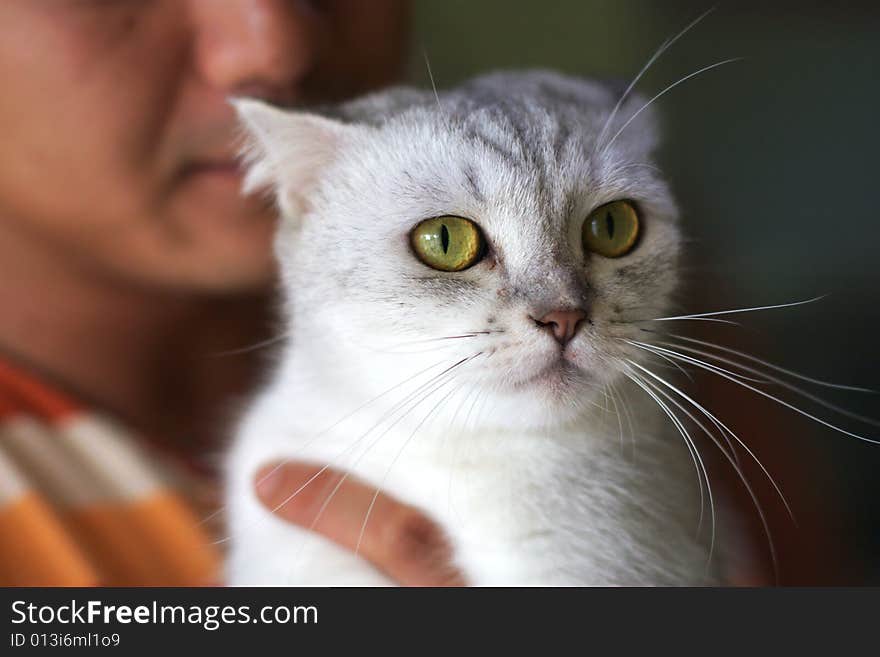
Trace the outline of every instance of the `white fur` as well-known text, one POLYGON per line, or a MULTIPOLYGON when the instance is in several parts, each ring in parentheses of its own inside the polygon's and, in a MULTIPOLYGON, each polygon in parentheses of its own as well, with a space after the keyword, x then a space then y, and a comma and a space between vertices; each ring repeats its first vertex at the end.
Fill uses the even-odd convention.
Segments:
MULTIPOLYGON (((435 98, 412 90, 392 90, 334 110, 337 119, 277 111, 254 102, 239 102, 238 109, 251 134, 255 176, 275 190, 285 219, 277 241, 290 342, 279 356, 277 369, 246 415, 228 459, 228 500, 232 544, 227 576, 233 584, 391 584, 359 556, 273 517, 254 497, 254 473, 266 463, 287 458, 333 465, 424 511, 446 530, 465 579, 476 585, 702 584, 714 581, 716 568, 708 563, 708 541, 696 538, 700 499, 690 455, 658 407, 620 374, 627 358, 644 363, 644 356, 618 338, 639 336, 630 321, 663 314, 677 282, 678 231, 675 206, 663 181, 648 164, 656 138, 649 111, 628 127, 606 152, 594 142, 618 98, 600 84, 540 72, 488 76, 435 98), (448 213, 477 221, 492 247, 483 262, 455 274, 430 270, 412 255, 407 235, 421 219, 448 213), (624 258, 608 259, 582 252, 581 224, 593 208, 620 197, 637 202, 645 228, 638 247, 624 258), (529 317, 557 307, 588 307, 591 321, 566 348, 571 369, 542 375, 559 357, 559 345, 529 317)), ((624 104, 615 125, 621 125, 641 104, 637 97, 624 104)))

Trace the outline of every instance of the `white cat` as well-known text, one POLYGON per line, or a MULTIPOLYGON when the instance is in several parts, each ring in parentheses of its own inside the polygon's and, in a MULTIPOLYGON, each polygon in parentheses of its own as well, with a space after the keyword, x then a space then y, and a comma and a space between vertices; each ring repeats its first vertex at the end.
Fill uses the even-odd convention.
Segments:
POLYGON ((398 87, 322 113, 287 112, 247 99, 235 103, 251 137, 249 188, 271 187, 284 218, 276 241, 288 339, 271 380, 247 412, 228 460, 228 505, 232 540, 227 579, 234 584, 391 584, 362 558, 272 516, 256 499, 253 488, 256 469, 276 459, 293 458, 338 467, 425 511, 448 532, 457 564, 470 584, 482 585, 641 585, 717 583, 720 558, 710 559, 707 531, 696 537, 702 496, 690 450, 651 394, 663 402, 666 390, 647 373, 659 361, 626 340, 644 340, 636 322, 662 316, 676 287, 680 238, 675 204, 651 157, 658 139, 650 111, 636 113, 644 104, 605 85, 546 72, 491 74, 439 95, 398 87))

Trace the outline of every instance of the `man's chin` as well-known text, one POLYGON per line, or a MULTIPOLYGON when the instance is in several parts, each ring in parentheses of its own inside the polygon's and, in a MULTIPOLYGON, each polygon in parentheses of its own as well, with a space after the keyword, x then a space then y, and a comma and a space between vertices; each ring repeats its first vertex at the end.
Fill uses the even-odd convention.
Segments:
POLYGON ((272 290, 278 272, 268 247, 254 248, 249 250, 224 248, 222 244, 190 244, 188 248, 182 247, 162 249, 161 245, 129 252, 124 260, 108 263, 102 268, 104 277, 110 277, 117 285, 151 294, 178 296, 200 296, 223 297, 250 296, 264 294, 272 290))
POLYGON ((188 283, 192 293, 201 293, 214 296, 243 296, 267 294, 273 290, 276 277, 276 270, 274 266, 256 266, 249 268, 243 267, 238 263, 238 267, 230 267, 223 271, 205 270, 193 273, 184 285, 188 283))
POLYGON ((273 254, 273 243, 277 222, 273 213, 254 206, 246 206, 241 213, 238 207, 219 209, 212 213, 208 207, 198 212, 177 215, 171 218, 172 227, 164 237, 167 244, 157 246, 156 258, 166 260, 166 266, 155 268, 164 272, 168 284, 208 293, 227 294, 255 292, 269 288, 276 278, 277 269, 273 254))

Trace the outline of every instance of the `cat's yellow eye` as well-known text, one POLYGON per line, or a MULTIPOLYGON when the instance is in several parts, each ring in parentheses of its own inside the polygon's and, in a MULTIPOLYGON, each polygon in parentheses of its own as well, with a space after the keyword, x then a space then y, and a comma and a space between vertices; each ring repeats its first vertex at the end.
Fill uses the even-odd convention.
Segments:
POLYGON ((582 229, 582 236, 583 246, 587 250, 609 258, 620 257, 630 252, 636 244, 640 230, 640 224, 638 214, 633 204, 623 199, 605 204, 593 211, 586 220, 582 229))
POLYGON ((419 260, 430 267, 443 271, 454 272, 463 270, 475 264, 482 257, 484 250, 484 238, 478 226, 473 222, 465 218, 453 216, 441 216, 421 221, 411 233, 411 245, 419 260))

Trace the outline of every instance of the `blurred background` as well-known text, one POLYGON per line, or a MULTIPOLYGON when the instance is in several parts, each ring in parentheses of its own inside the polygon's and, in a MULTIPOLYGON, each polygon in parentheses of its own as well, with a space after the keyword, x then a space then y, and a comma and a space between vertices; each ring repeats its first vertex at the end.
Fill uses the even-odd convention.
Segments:
MULTIPOLYGON (((729 2, 720 5, 658 60, 636 88, 647 97, 700 68, 732 56, 747 58, 690 79, 657 101, 665 136, 660 159, 679 201, 689 242, 683 311, 699 312, 791 302, 828 294, 823 300, 805 306, 739 315, 744 327, 688 326, 688 334, 741 349, 804 374, 844 384, 880 389, 880 306, 880 223, 877 218, 876 158, 880 150, 877 110, 880 100, 876 72, 880 66, 880 4, 800 2, 729 2)), ((784 584, 880 584, 880 461, 880 445, 870 445, 821 426, 709 375, 689 386, 751 446, 788 497, 800 527, 795 527, 756 469, 748 470, 770 523, 779 558, 779 581, 784 584)), ((578 75, 632 79, 662 42, 712 6, 702 2, 595 1, 423 0, 415 3, 415 28, 409 76, 416 84, 429 85, 423 53, 427 53, 437 85, 441 88, 492 68, 550 67, 578 75)), ((880 395, 812 388, 815 393, 854 412, 880 418, 880 395)), ((819 415, 857 433, 880 439, 880 429, 823 411, 819 415)), ((815 413, 822 408, 804 402, 801 407, 815 413)))

